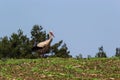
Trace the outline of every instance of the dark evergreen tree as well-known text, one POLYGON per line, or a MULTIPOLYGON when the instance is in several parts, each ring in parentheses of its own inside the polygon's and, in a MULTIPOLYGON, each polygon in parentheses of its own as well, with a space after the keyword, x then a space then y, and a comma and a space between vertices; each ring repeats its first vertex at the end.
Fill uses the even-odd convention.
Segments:
POLYGON ((116 54, 115 55, 116 57, 120 57, 120 48, 116 48, 116 54))
POLYGON ((6 58, 10 57, 10 51, 11 49, 9 40, 7 36, 4 37, 0 39, 0 58, 6 58))
MULTIPOLYGON (((38 25, 34 25, 31 31, 31 46, 33 47, 37 46, 38 43, 46 40, 47 36, 46 35, 46 31, 43 31, 43 27, 38 25)), ((32 51, 34 52, 33 56, 35 57, 33 58, 39 58, 40 56, 38 52, 36 50, 36 53, 33 49, 32 51)), ((31 47, 31 49, 32 49, 32 48, 31 47)))
POLYGON ((11 57, 14 58, 27 58, 29 54, 30 56, 31 54, 30 55, 31 51, 30 47, 31 49, 29 38, 27 38, 27 36, 22 33, 24 32, 20 29, 19 28, 18 33, 13 33, 10 38, 11 54, 11 57))
POLYGON ((66 43, 64 43, 63 46, 62 43, 63 43, 63 40, 60 41, 52 46, 51 48, 51 53, 55 53, 52 56, 55 56, 55 57, 69 58, 73 56, 70 55, 70 51, 69 52, 66 43), (61 46, 62 45, 62 46, 61 46))
POLYGON ((51 48, 51 52, 54 56, 57 55, 58 51, 59 53, 59 48, 61 45, 63 41, 62 40, 60 41, 59 42, 54 44, 51 48))
POLYGON ((68 51, 68 48, 65 42, 61 47, 58 54, 61 54, 60 57, 65 58, 73 57, 70 55, 70 51, 68 51))
POLYGON ((36 43, 37 44, 39 42, 45 41, 47 36, 46 35, 46 31, 43 31, 43 27, 38 25, 34 25, 31 31, 31 39, 33 40, 31 40, 33 44, 36 43))
POLYGON ((95 57, 102 58, 106 57, 104 58, 108 57, 107 56, 103 49, 103 46, 102 46, 98 48, 99 52, 97 53, 95 57))

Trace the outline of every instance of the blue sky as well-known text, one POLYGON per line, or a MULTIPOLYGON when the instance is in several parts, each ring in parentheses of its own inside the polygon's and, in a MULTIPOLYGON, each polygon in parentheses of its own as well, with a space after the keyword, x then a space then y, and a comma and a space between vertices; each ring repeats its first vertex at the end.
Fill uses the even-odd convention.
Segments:
POLYGON ((1 0, 0 3, 0 37, 2 37, 6 35, 9 36, 14 32, 16 32, 19 28, 23 30, 25 35, 26 33, 29 37, 30 35, 30 31, 35 24, 42 25, 43 27, 47 32, 51 30, 54 32, 55 36, 54 40, 52 44, 56 43, 60 40, 64 40, 65 44, 66 42, 70 51, 73 56, 77 55, 82 52, 83 56, 83 57, 87 57, 87 55, 95 56, 95 55, 98 51, 98 47, 102 46, 103 44, 104 50, 108 56, 112 56, 115 55, 115 49, 116 47, 120 47, 120 36, 119 38, 120 30, 120 0, 18 0, 10 0, 4 1, 6 0, 1 0))

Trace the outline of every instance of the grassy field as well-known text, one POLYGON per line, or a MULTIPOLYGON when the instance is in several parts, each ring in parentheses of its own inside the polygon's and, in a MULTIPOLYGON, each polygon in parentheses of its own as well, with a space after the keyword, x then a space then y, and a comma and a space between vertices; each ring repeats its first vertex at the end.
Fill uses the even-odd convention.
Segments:
POLYGON ((45 59, 16 59, 0 60, 0 80, 120 80, 120 59, 116 58, 102 58, 82 59, 76 59, 70 58, 66 59, 62 58, 47 58, 45 59))

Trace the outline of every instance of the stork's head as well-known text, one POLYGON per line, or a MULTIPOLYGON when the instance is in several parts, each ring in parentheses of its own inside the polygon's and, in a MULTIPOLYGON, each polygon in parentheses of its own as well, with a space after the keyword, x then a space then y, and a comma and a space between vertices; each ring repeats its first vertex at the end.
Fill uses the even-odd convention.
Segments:
POLYGON ((49 34, 50 37, 55 37, 52 31, 50 31, 49 34))

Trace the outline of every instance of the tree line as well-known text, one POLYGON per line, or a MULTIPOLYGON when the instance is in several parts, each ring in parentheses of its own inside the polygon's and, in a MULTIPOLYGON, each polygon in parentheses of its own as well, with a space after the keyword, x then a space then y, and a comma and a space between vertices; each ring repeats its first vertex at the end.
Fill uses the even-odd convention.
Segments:
MULTIPOLYGON (((33 53, 32 48, 35 44, 36 43, 38 43, 44 41, 48 38, 48 33, 47 35, 46 31, 44 31, 42 26, 36 25, 34 25, 30 33, 31 33, 31 37, 29 38, 28 39, 27 34, 26 36, 20 28, 17 32, 18 33, 12 33, 10 37, 6 36, 0 38, 0 58, 14 58, 18 59, 25 58, 39 58, 39 56, 38 52, 34 52, 33 53)), ((70 51, 69 51, 67 46, 66 43, 63 42, 63 40, 60 40, 60 41, 52 45, 46 54, 46 56, 53 57, 59 57, 66 58, 73 57, 70 55, 70 51)))
MULTIPOLYGON (((17 32, 18 33, 13 33, 9 36, 11 37, 5 36, 0 38, 0 58, 14 58, 18 59, 25 58, 31 58, 29 59, 35 58, 39 58, 39 56, 38 52, 33 52, 32 49, 35 44, 40 42, 44 41, 49 38, 48 34, 44 31, 42 26, 36 25, 35 24, 32 28, 30 34, 31 32, 31 36, 30 38, 26 36, 20 28, 17 32)), ((68 49, 67 44, 62 41, 64 40, 60 40, 60 41, 50 46, 50 47, 46 54, 46 57, 55 57, 70 58, 73 56, 71 54, 70 56, 70 51, 68 49)), ((107 58, 107 55, 103 48, 103 46, 102 46, 97 49, 100 50, 96 53, 95 57, 100 58, 107 58)), ((116 57, 120 57, 120 48, 116 48, 116 52, 115 55, 116 57)), ((75 57, 77 58, 82 58, 82 54, 80 54, 75 57)), ((88 58, 91 58, 90 54, 89 56, 88 54, 88 58)))
MULTIPOLYGON (((95 58, 107 58, 107 55, 105 51, 104 50, 103 46, 102 46, 98 48, 98 52, 96 53, 95 58)), ((116 48, 116 51, 114 56, 116 57, 120 57, 120 48, 116 48)), ((75 57, 78 59, 82 59, 82 57, 83 59, 82 54, 80 54, 75 57)), ((88 55, 88 58, 91 58, 91 55, 88 55)))

